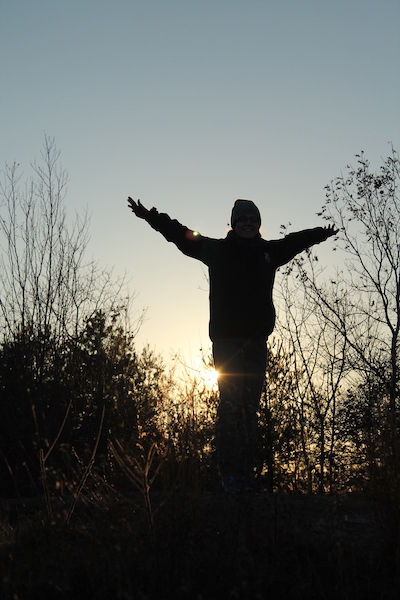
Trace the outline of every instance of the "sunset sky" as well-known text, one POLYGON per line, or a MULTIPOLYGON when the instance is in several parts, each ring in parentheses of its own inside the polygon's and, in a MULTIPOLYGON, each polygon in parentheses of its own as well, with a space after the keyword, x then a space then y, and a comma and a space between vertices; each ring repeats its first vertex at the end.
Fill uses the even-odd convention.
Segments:
MULTIPOLYGON (((89 254, 105 265, 113 266, 116 275, 127 273, 135 309, 147 308, 147 318, 136 339, 139 347, 147 343, 167 358, 175 352, 192 358, 201 347, 208 348, 208 298, 206 274, 201 264, 180 254, 177 249, 129 211, 126 200, 130 195, 210 237, 224 237, 235 198, 253 199, 262 212, 264 238, 278 238, 280 225, 290 222, 292 231, 324 224, 316 214, 324 202, 324 186, 341 173, 362 149, 377 169, 390 150, 390 142, 400 149, 400 4, 398 0, 39 0, 0 0, 1 119, 0 126, 0 166, 17 161, 28 176, 32 159, 39 156, 45 134, 54 137, 70 179, 66 208, 72 215, 87 208, 91 217, 89 254)), ((335 260, 328 241, 323 250, 323 260, 328 264, 335 260)))

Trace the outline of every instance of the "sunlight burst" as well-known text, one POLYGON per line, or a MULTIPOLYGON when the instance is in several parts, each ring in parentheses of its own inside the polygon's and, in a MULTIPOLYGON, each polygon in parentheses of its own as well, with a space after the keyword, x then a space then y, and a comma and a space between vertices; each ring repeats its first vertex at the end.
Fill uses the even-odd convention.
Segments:
POLYGON ((209 388, 214 389, 216 390, 218 386, 217 387, 218 381, 218 371, 215 369, 211 367, 206 367, 202 370, 201 375, 202 379, 209 388))

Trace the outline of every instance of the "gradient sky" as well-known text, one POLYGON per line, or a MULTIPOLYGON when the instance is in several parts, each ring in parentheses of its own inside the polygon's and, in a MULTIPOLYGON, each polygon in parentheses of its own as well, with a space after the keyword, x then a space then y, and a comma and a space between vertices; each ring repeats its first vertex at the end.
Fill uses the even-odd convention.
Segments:
MULTIPOLYGON (((400 2, 394 0, 0 0, 1 99, 0 166, 17 160, 28 175, 30 162, 39 155, 45 134, 54 137, 70 179, 67 206, 70 215, 87 207, 91 217, 89 253, 104 265, 115 266, 115 274, 127 274, 137 310, 147 307, 147 318, 137 338, 138 348, 147 342, 167 358, 176 351, 193 358, 201 347, 208 348, 208 292, 203 265, 178 253, 177 249, 130 212, 125 199, 129 195, 170 215, 186 225, 212 237, 224 237, 235 198, 252 198, 262 211, 264 237, 278 238, 280 224, 291 222, 293 231, 323 224, 316 214, 324 202, 324 187, 363 149, 375 168, 389 152, 391 142, 400 149, 400 2)), ((326 246, 322 256, 329 265, 336 257, 326 246)))

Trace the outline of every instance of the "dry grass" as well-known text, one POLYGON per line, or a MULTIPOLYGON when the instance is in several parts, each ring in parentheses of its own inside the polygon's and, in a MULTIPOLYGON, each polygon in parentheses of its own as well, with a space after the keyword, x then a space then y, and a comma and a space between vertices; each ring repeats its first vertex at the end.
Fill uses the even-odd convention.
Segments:
POLYGON ((336 500, 261 494, 233 497, 228 495, 211 493, 207 494, 153 494, 153 525, 150 529, 145 500, 136 494, 131 497, 110 497, 105 501, 78 504, 72 521, 67 522, 68 507, 55 509, 52 521, 41 508, 27 516, 21 507, 5 516, 1 531, 0 566, 2 585, 2 600, 94 599, 99 600, 160 600, 171 598, 178 600, 218 600, 227 598, 245 600, 269 599, 345 600, 394 600, 400 583, 396 554, 397 540, 389 533, 395 531, 384 510, 376 511, 371 503, 338 504, 336 500))

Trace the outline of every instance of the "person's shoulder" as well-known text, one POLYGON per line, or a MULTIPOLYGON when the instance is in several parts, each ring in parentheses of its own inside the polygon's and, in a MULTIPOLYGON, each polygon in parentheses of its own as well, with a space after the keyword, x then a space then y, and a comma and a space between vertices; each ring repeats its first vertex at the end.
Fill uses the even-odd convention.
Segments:
POLYGON ((214 238, 205 236, 201 236, 205 243, 206 243, 212 246, 217 246, 226 243, 227 239, 228 238, 214 238))
POLYGON ((222 252, 225 247, 226 249, 226 238, 219 238, 203 237, 203 244, 204 252, 208 255, 213 256, 217 255, 222 252))
POLYGON ((288 236, 284 236, 276 239, 262 239, 262 241, 264 245, 269 247, 273 247, 281 245, 287 241, 288 236))
POLYGON ((283 251, 284 251, 287 246, 288 241, 286 236, 276 239, 271 239, 267 240, 262 238, 262 249, 272 257, 277 257, 283 251))

